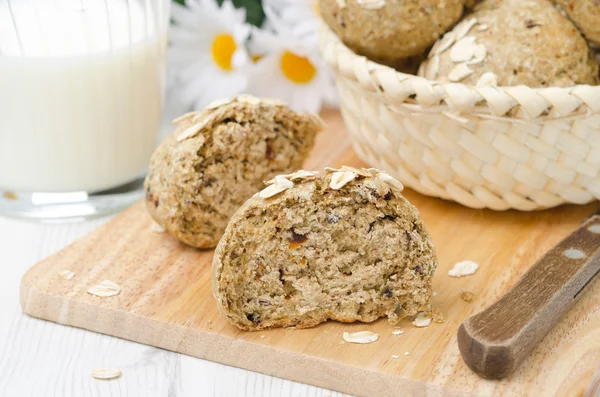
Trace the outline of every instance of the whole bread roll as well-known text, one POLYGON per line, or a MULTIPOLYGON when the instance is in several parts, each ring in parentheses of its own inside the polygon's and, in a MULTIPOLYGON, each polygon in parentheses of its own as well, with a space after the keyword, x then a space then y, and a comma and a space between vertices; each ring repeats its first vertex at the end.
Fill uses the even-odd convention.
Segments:
POLYGON ((555 2, 563 8, 569 17, 579 28, 585 37, 596 45, 600 46, 600 1, 596 0, 555 0, 555 2))
POLYGON ((530 87, 571 86, 579 84, 598 85, 598 65, 585 40, 574 25, 547 0, 485 0, 477 5, 474 12, 436 43, 429 54, 428 60, 422 63, 419 74, 429 79, 447 82, 459 82, 473 85, 480 84, 496 84, 504 86, 526 85, 530 87))
POLYGON ((346 45, 358 54, 363 55, 376 62, 401 69, 406 68, 411 61, 406 58, 418 57, 445 32, 457 23, 463 13, 465 0, 320 0, 320 12, 323 19, 346 45))

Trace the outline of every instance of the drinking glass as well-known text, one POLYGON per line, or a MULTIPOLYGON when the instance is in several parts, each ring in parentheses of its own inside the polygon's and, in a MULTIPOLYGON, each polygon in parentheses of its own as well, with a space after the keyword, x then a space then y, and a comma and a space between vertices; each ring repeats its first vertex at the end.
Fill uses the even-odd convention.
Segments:
POLYGON ((164 92, 164 75, 170 0, 0 0, 0 215, 42 220, 84 218, 114 212, 141 198, 143 177, 158 136, 164 92))

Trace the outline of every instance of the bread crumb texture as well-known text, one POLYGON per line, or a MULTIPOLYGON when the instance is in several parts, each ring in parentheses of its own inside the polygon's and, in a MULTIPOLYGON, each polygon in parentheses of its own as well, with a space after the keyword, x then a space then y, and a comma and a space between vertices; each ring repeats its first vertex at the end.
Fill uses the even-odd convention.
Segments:
POLYGON ((189 113, 175 120, 176 129, 160 146, 152 157, 145 185, 147 209, 154 220, 168 232, 183 242, 194 247, 211 248, 216 245, 233 213, 250 197, 263 187, 263 181, 280 174, 299 169, 314 144, 316 134, 323 128, 323 121, 316 116, 297 113, 280 102, 245 95, 232 99, 215 102, 202 112, 189 113))
POLYGON ((431 280, 437 265, 434 247, 416 209, 401 194, 402 185, 387 174, 373 169, 361 170, 345 167, 339 170, 328 169, 320 176, 304 172, 305 178, 294 179, 293 186, 267 198, 256 195, 247 201, 232 218, 215 252, 212 271, 213 292, 219 309, 233 324, 244 330, 255 330, 273 327, 310 327, 330 319, 345 322, 371 322, 386 315, 394 325, 405 316, 415 316, 429 304, 431 295, 431 280), (356 177, 344 177, 345 184, 332 183, 334 176, 353 171, 356 177))

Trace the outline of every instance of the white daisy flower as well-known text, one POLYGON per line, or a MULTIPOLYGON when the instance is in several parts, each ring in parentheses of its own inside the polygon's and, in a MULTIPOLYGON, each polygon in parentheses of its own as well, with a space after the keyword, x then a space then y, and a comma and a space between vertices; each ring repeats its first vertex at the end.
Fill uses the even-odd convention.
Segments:
POLYGON ((231 0, 225 0, 220 8, 214 0, 186 0, 186 6, 172 3, 172 18, 173 22, 169 35, 170 46, 169 53, 169 73, 171 81, 171 88, 178 91, 180 100, 187 105, 199 110, 217 98, 232 97, 244 91, 248 82, 248 65, 251 64, 245 45, 251 31, 251 26, 245 23, 245 9, 235 9, 231 0))
POLYGON ((308 46, 317 50, 318 42, 319 20, 319 13, 318 0, 263 0, 263 7, 266 15, 269 21, 274 21, 278 25, 284 25, 288 27, 293 36, 304 42, 308 46))
POLYGON ((316 51, 311 51, 305 43, 294 37, 288 29, 277 27, 277 33, 255 29, 252 34, 251 47, 253 53, 261 56, 256 62, 252 69, 248 88, 248 92, 257 96, 278 98, 284 100, 296 111, 317 113, 324 103, 331 104, 336 102, 336 95, 333 74, 316 51))

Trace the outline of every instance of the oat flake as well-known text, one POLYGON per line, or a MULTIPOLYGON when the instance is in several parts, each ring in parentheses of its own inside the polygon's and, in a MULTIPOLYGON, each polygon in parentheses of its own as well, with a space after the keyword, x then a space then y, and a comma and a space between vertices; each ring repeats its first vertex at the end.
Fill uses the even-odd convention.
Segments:
POLYGON ((294 185, 294 183, 283 176, 281 175, 279 175, 274 178, 275 184, 282 186, 289 189, 290 187, 291 189, 294 185))
POLYGON ((100 297, 109 297, 117 295, 121 292, 121 288, 113 282, 109 280, 104 280, 99 284, 91 287, 86 291, 92 295, 100 297))
POLYGON ((475 37, 471 36, 467 36, 457 41, 452 47, 450 51, 450 59, 456 63, 468 61, 472 59, 475 53, 476 47, 475 41, 475 37))
POLYGON ((286 178, 292 181, 293 181, 301 179, 307 179, 316 177, 319 173, 316 171, 310 171, 300 170, 292 174, 287 175, 286 178))
POLYGON ((424 312, 420 312, 417 316, 413 322, 413 324, 417 327, 426 327, 430 325, 432 321, 432 318, 428 317, 426 313, 424 312))
POLYGON ((189 112, 182 115, 172 120, 173 125, 174 124, 177 124, 182 121, 185 120, 186 120, 196 115, 199 112, 194 111, 193 112, 189 112))
POLYGON ((480 44, 475 46, 473 56, 467 63, 469 65, 482 63, 486 58, 487 56, 487 50, 485 46, 486 45, 480 44))
POLYGON ((475 18, 471 18, 473 19, 466 20, 460 23, 456 26, 454 30, 453 30, 456 36, 456 40, 459 40, 463 38, 470 31, 473 26, 477 24, 477 19, 475 18))
POLYGON ((245 95, 241 95, 236 98, 237 102, 243 103, 247 103, 253 105, 257 105, 261 103, 260 99, 252 95, 244 94, 245 95))
POLYGON ((192 137, 196 135, 202 130, 209 120, 208 118, 201 122, 193 125, 184 130, 184 131, 177 136, 177 141, 180 142, 192 137))
POLYGON ((357 177, 356 173, 349 171, 338 171, 333 173, 329 187, 334 190, 338 190, 357 177))
POLYGON ((228 104, 232 103, 235 99, 233 98, 221 98, 223 99, 219 99, 215 100, 208 104, 205 109, 210 110, 215 109, 228 104))
POLYGON ((384 172, 379 173, 379 177, 389 185, 395 188, 400 192, 404 190, 404 187, 402 183, 388 174, 384 172))
POLYGON ((386 0, 356 0, 358 5, 364 9, 375 10, 383 8, 386 4, 386 0))
POLYGON ((442 38, 435 43, 430 53, 430 57, 434 55, 438 55, 445 51, 453 45, 456 40, 456 36, 454 32, 450 31, 450 32, 446 33, 442 38))
POLYGON ((373 174, 367 169, 363 169, 365 168, 359 169, 354 167, 343 165, 342 164, 341 169, 341 170, 353 172, 360 176, 367 177, 373 177, 373 174))
POLYGON ((448 271, 448 275, 452 277, 461 277, 474 274, 477 270, 479 266, 476 262, 470 260, 461 261, 456 263, 453 268, 448 271))
POLYGON ((108 380, 119 378, 122 374, 121 370, 117 368, 100 368, 102 369, 97 369, 92 372, 91 374, 95 379, 108 380))
POLYGON ((490 86, 497 86, 497 75, 491 72, 486 72, 479 78, 476 84, 477 87, 490 86))
POLYGON ((261 190, 258 194, 260 198, 266 199, 274 196, 288 189, 288 188, 275 183, 268 186, 265 189, 261 190))
POLYGON ((459 64, 452 69, 448 75, 449 80, 453 82, 458 82, 465 78, 474 73, 473 69, 472 69, 468 66, 466 64, 462 63, 463 64, 459 64))
POLYGON ((343 332, 343 339, 349 343, 364 344, 371 343, 377 341, 379 336, 378 334, 370 331, 361 331, 353 333, 343 332))
MULTIPOLYGON (((315 178, 318 174, 318 172, 316 171, 312 171, 300 170, 290 174, 285 174, 279 175, 282 177, 288 180, 293 182, 294 181, 302 179, 311 179, 315 178)), ((267 185, 268 185, 276 183, 274 178, 270 180, 263 182, 267 185)))
POLYGON ((435 54, 430 60, 425 63, 424 77, 431 80, 435 80, 437 78, 439 70, 440 64, 440 59, 439 55, 435 54))
POLYGON ((276 106, 287 106, 287 103, 281 100, 273 98, 261 98, 261 102, 264 104, 276 106))
POLYGON ((67 280, 72 280, 75 275, 76 274, 72 271, 67 269, 63 270, 58 274, 64 279, 67 280))
POLYGON ((164 227, 163 227, 154 221, 153 220, 151 227, 151 231, 155 233, 164 233, 165 231, 164 227))

